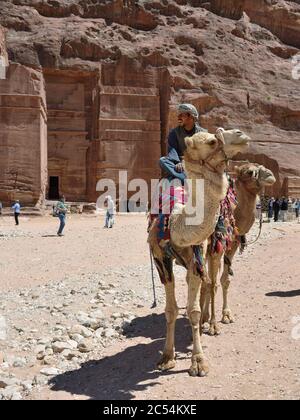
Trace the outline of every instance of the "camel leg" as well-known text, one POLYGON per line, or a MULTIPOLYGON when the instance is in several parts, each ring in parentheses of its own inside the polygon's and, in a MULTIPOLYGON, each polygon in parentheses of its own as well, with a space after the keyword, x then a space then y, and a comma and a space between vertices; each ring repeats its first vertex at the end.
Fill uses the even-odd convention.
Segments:
POLYGON ((207 275, 205 275, 205 277, 202 283, 201 288, 201 295, 200 299, 201 315, 202 313, 201 319, 201 323, 202 325, 210 321, 210 313, 209 306, 210 308, 211 290, 211 284, 209 279, 207 275))
POLYGON ((171 369, 175 367, 175 347, 174 343, 175 337, 175 325, 178 314, 178 308, 175 295, 175 282, 174 275, 172 275, 172 281, 168 281, 165 285, 166 299, 166 304, 165 313, 167 324, 167 333, 166 338, 165 345, 162 357, 157 366, 159 370, 165 371, 171 369))
MULTIPOLYGON (((234 319, 231 313, 231 311, 228 305, 228 292, 230 285, 231 280, 230 279, 229 270, 229 266, 226 264, 224 264, 224 268, 221 279, 221 283, 223 291, 223 306, 222 323, 227 324, 233 323, 234 319)), ((238 248, 238 243, 235 242, 232 246, 232 249, 225 254, 232 263, 235 254, 238 248)))
POLYGON ((203 377, 208 374, 209 370, 208 364, 204 356, 203 350, 201 345, 200 328, 201 311, 200 306, 201 277, 194 274, 192 269, 190 268, 187 275, 188 277, 188 314, 192 329, 193 338, 193 342, 192 363, 189 372, 190 376, 198 376, 203 377))
POLYGON ((216 321, 215 302, 217 292, 218 284, 217 286, 218 277, 219 269, 220 271, 221 259, 223 254, 219 255, 218 253, 214 255, 208 255, 208 267, 209 277, 211 281, 211 289, 210 287, 211 295, 211 313, 209 333, 212 336, 220 334, 220 330, 218 326, 216 321))

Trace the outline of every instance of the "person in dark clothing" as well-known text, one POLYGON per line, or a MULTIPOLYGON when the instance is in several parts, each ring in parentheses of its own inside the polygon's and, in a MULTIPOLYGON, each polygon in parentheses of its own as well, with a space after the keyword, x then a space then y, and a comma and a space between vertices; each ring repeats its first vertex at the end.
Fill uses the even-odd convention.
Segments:
POLYGON ((296 217, 297 221, 299 219, 300 205, 300 201, 298 198, 295 202, 295 208, 294 206, 295 210, 296 217))
POLYGON ((183 168, 182 161, 184 153, 186 149, 185 140, 186 137, 190 137, 199 132, 208 132, 200 126, 198 122, 199 115, 197 110, 193 104, 180 104, 177 109, 178 117, 178 126, 170 131, 168 138, 168 156, 160 158, 160 166, 162 169, 165 176, 171 179, 177 178, 183 183, 186 177, 183 168))
POLYGON ((19 226, 19 219, 21 208, 19 200, 15 200, 15 202, 13 206, 12 207, 12 208, 14 212, 15 222, 16 226, 19 226))
POLYGON ((288 204, 288 199, 285 197, 283 197, 281 205, 282 217, 283 222, 286 222, 287 220, 288 208, 289 202, 288 204))
POLYGON ((66 222, 65 222, 68 209, 65 203, 65 198, 63 195, 58 202, 56 206, 56 210, 60 223, 59 229, 57 233, 58 236, 63 236, 63 232, 66 222))
POLYGON ((268 205, 268 218, 270 221, 273 217, 274 212, 273 208, 275 200, 273 197, 269 200, 268 205))
POLYGON ((279 198, 277 198, 274 203, 273 205, 274 215, 274 221, 277 222, 278 222, 279 219, 279 215, 281 206, 279 198))

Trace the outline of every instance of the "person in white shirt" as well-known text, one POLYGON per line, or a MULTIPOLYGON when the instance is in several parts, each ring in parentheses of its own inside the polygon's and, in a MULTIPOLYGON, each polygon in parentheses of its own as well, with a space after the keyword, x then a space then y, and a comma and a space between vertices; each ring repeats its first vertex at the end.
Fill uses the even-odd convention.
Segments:
POLYGON ((16 226, 20 225, 19 224, 19 219, 21 206, 20 205, 19 200, 15 200, 15 204, 12 207, 13 211, 14 209, 14 214, 16 226))
POLYGON ((114 201, 113 201, 111 196, 106 196, 105 202, 106 212, 105 228, 112 228, 114 224, 114 218, 115 210, 114 201))
POLYGON ((295 213, 296 219, 297 221, 299 218, 300 203, 299 199, 298 199, 294 200, 294 201, 292 205, 293 212, 295 213))

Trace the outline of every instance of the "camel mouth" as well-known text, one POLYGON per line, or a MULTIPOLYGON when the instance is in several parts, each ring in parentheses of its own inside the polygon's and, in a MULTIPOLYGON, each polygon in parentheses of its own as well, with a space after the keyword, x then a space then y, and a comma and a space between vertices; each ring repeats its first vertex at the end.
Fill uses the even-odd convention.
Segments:
POLYGON ((272 176, 270 175, 269 177, 263 180, 263 182, 265 185, 269 185, 269 186, 273 185, 276 181, 276 179, 272 176))
POLYGON ((242 136, 232 142, 232 145, 235 146, 241 146, 248 147, 250 144, 251 138, 247 136, 242 136))
POLYGON ((237 141, 233 143, 232 142, 232 146, 236 147, 245 148, 249 147, 250 143, 250 141, 248 140, 239 140, 237 141))

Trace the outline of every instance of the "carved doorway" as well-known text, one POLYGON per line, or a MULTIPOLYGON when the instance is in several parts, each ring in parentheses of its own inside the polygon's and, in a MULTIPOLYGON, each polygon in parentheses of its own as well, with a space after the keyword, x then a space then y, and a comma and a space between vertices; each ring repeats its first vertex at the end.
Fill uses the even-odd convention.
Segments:
POLYGON ((49 199, 51 200, 55 200, 59 199, 59 177, 57 176, 50 176, 49 181, 49 199))

